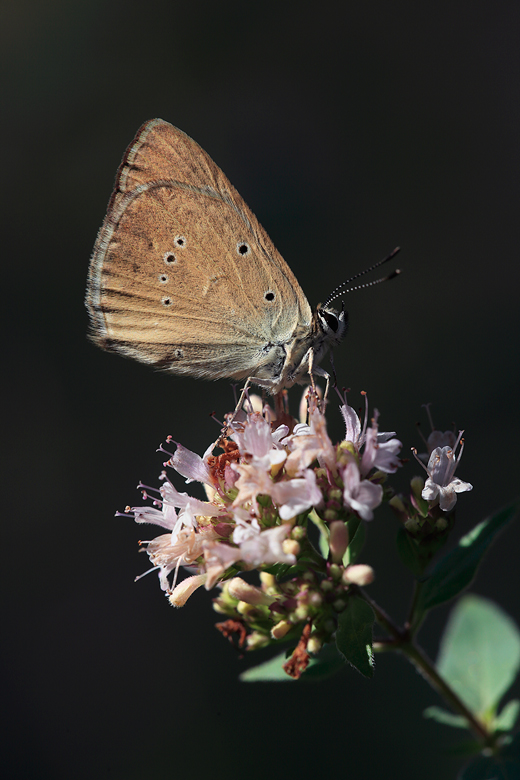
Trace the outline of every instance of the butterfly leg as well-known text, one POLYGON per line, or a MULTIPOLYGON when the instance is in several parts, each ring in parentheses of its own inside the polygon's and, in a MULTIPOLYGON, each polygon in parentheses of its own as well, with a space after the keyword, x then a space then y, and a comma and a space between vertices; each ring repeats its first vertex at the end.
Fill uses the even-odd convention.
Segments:
POLYGON ((325 391, 323 397, 320 404, 324 410, 327 400, 330 383, 330 375, 322 367, 313 365, 314 359, 314 353, 311 348, 309 356, 309 368, 308 370, 313 391, 316 397, 319 398, 319 394, 316 387, 314 379, 315 376, 319 376, 326 379, 326 383, 325 391))

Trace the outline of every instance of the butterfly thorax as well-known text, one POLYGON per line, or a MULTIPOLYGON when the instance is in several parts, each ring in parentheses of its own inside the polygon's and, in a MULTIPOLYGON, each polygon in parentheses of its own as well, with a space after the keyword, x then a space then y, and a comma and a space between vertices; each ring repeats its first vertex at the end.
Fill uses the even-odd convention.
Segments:
MULTIPOLYGON (((319 304, 313 313, 311 324, 298 324, 288 340, 279 343, 266 345, 266 358, 258 368, 252 380, 267 388, 274 394, 297 383, 304 383, 309 381, 310 362, 315 370, 328 350, 340 343, 346 333, 348 325, 348 315, 345 311, 338 312, 330 307, 323 307, 319 304)), ((318 374, 322 375, 327 373, 319 369, 318 374)))

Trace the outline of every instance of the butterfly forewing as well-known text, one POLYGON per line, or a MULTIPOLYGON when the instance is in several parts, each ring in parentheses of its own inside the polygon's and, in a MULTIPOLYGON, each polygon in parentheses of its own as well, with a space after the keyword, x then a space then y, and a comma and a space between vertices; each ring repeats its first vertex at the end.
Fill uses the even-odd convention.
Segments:
POLYGON ((180 373, 217 378, 223 376, 241 378, 253 375, 267 343, 286 343, 297 326, 310 327, 311 309, 297 281, 248 207, 209 156, 189 137, 163 120, 152 120, 142 127, 123 158, 105 222, 98 237, 91 264, 87 300, 92 322, 92 337, 99 345, 180 373))

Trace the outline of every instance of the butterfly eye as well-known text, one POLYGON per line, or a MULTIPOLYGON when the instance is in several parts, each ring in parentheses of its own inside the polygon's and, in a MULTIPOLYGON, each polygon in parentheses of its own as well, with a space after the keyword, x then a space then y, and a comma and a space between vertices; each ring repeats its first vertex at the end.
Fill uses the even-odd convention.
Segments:
POLYGON ((176 262, 176 257, 174 253, 169 251, 164 254, 163 258, 164 262, 168 265, 172 264, 176 262))
POLYGON ((320 316, 325 322, 329 329, 336 333, 338 330, 338 320, 337 316, 329 312, 322 309, 320 312, 320 316))
POLYGON ((265 293, 264 297, 266 301, 273 301, 275 298, 275 293, 269 290, 265 293))
POLYGON ((168 281, 168 276, 165 274, 161 274, 158 278, 161 283, 167 283, 168 281))
POLYGON ((186 238, 182 235, 176 235, 174 239, 174 244, 179 248, 185 248, 187 244, 186 238))
POLYGON ((238 241, 236 247, 237 253, 241 256, 247 256, 251 251, 250 245, 243 241, 238 241))
POLYGON ((169 307, 172 303, 172 301, 170 297, 163 297, 161 302, 165 307, 169 307))

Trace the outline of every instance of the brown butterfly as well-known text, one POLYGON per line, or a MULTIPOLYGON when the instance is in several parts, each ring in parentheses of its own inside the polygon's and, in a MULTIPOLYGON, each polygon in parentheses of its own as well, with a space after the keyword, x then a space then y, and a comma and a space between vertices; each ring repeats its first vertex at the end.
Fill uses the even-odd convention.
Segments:
POLYGON ((210 379, 248 379, 275 394, 297 382, 307 382, 310 373, 327 376, 317 365, 329 348, 339 343, 347 331, 347 313, 321 304, 313 312, 297 280, 250 209, 207 153, 181 130, 158 118, 145 122, 127 150, 117 173, 115 188, 91 258, 86 299, 91 321, 91 338, 98 346, 175 373, 210 379))

